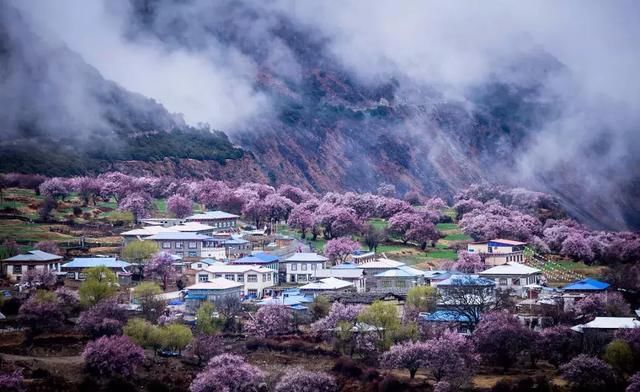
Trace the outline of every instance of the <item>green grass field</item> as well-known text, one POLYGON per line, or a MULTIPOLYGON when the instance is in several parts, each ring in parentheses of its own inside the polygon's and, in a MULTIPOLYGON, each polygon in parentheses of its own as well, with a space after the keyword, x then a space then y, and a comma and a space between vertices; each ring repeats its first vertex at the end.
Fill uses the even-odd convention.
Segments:
POLYGON ((445 231, 456 230, 458 229, 458 225, 454 223, 438 223, 436 226, 437 229, 441 231, 445 231))
POLYGON ((36 242, 44 240, 57 240, 59 241, 73 239, 73 237, 69 235, 50 231, 51 225, 26 223, 18 220, 3 220, 0 226, 0 240, 11 239, 16 239, 21 241, 36 242))
POLYGON ((449 234, 444 237, 443 240, 450 241, 468 241, 472 240, 472 238, 462 233, 456 233, 454 234, 449 234))
POLYGON ((388 224, 388 222, 382 219, 378 218, 375 218, 371 219, 367 222, 370 224, 374 227, 379 230, 383 230, 387 228, 388 224))

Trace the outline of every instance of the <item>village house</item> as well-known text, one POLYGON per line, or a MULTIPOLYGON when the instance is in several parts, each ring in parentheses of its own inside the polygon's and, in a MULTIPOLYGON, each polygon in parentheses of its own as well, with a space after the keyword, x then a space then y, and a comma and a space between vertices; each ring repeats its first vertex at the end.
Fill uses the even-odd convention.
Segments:
POLYGON ((332 277, 324 278, 314 282, 304 285, 299 288, 302 293, 307 293, 315 295, 325 293, 336 292, 355 291, 355 288, 351 282, 332 277))
POLYGON ((357 251, 353 253, 346 259, 356 264, 363 264, 369 262, 375 261, 376 257, 376 256, 375 252, 367 252, 357 251))
POLYGON ((438 283, 447 279, 451 276, 451 272, 444 270, 429 270, 423 272, 423 276, 425 280, 425 284, 432 286, 437 286, 438 283))
POLYGON ((208 267, 214 265, 223 265, 225 264, 221 262, 213 259, 207 258, 206 258, 190 263, 190 265, 189 266, 191 270, 195 270, 198 271, 203 270, 208 267))
POLYGON ((296 253, 285 260, 280 262, 281 266, 285 271, 285 283, 298 283, 305 284, 316 279, 317 277, 317 272, 326 269, 328 259, 327 258, 316 253, 296 253))
POLYGON ((424 277, 424 271, 420 270, 404 265, 375 274, 372 278, 367 278, 367 291, 384 292, 388 292, 398 294, 406 294, 407 291, 413 287, 425 284, 424 277))
MULTIPOLYGON (((247 256, 234 260, 230 261, 229 264, 246 265, 256 265, 273 270, 276 274, 276 278, 278 276, 279 268, 279 257, 277 256, 265 253, 255 253, 251 256, 247 256)), ((277 278, 276 281, 277 284, 277 278)))
POLYGON ((221 211, 209 211, 207 212, 193 215, 186 218, 185 219, 186 222, 196 222, 208 225, 214 228, 215 231, 219 231, 224 230, 229 231, 235 229, 237 225, 238 215, 236 215, 221 211))
POLYGON ((223 278, 216 278, 212 280, 204 282, 199 282, 186 288, 187 293, 185 297, 186 306, 190 311, 196 311, 204 301, 214 302, 226 296, 242 297, 243 285, 244 284, 223 278))
POLYGON ((574 326, 572 330, 581 334, 583 343, 584 350, 588 352, 597 353, 607 344, 613 339, 616 332, 621 329, 636 328, 640 328, 640 320, 633 317, 596 317, 595 319, 587 323, 574 326))
POLYGON ((198 257, 202 257, 203 252, 207 243, 213 239, 208 236, 200 234, 187 232, 162 232, 145 238, 145 240, 155 241, 161 251, 179 256, 193 258, 198 257))
POLYGON ((62 256, 57 255, 37 250, 33 250, 3 260, 2 270, 0 273, 6 275, 9 280, 20 281, 23 274, 32 269, 45 270, 60 271, 60 264, 63 258, 62 256))
POLYGON ((253 248, 251 242, 247 240, 237 236, 232 236, 232 237, 224 241, 223 244, 228 259, 235 259, 244 257, 250 255, 253 248))
POLYGON ((243 295, 261 298, 264 294, 264 289, 275 286, 277 271, 257 265, 236 265, 217 263, 203 269, 196 274, 196 282, 199 283, 213 280, 218 278, 222 278, 242 284, 243 295))
POLYGON ((140 228, 127 231, 120 233, 120 235, 123 239, 123 243, 125 246, 134 241, 139 241, 144 240, 149 237, 160 233, 164 233, 177 232, 170 228, 158 225, 159 226, 147 226, 140 228))
POLYGON ((365 277, 364 270, 351 263, 344 263, 328 269, 323 269, 316 271, 316 277, 320 279, 333 277, 339 279, 350 282, 355 288, 358 293, 365 291, 365 277))
POLYGON ((508 262, 525 262, 524 250, 527 243, 505 239, 495 239, 489 241, 479 242, 475 242, 468 244, 467 251, 471 253, 479 254, 484 262, 486 264, 490 266, 502 265, 508 262))
POLYGON ((405 263, 400 262, 390 259, 380 258, 373 261, 368 262, 361 264, 359 264, 358 267, 364 270, 367 277, 371 276, 372 277, 380 273, 385 272, 389 270, 395 269, 401 266, 405 266, 405 263))
POLYGON ((109 269, 117 275, 120 284, 127 285, 131 283, 131 273, 128 269, 132 264, 114 257, 78 257, 62 265, 61 266, 61 272, 66 272, 66 279, 77 280, 84 280, 86 277, 85 270, 89 268, 98 267, 105 267, 109 269))
POLYGON ((495 266, 479 273, 481 277, 494 280, 496 284, 496 289, 509 289, 514 290, 517 295, 521 295, 525 293, 525 288, 540 284, 543 278, 541 270, 518 263, 514 262, 507 262, 506 264, 495 266))

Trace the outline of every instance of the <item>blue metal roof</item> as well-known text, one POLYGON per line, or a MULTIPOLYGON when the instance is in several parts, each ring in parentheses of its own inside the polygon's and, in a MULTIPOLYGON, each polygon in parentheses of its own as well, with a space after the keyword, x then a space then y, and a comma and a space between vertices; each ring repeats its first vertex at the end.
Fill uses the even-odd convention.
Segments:
POLYGON ((94 258, 75 258, 71 261, 62 265, 61 267, 66 268, 88 268, 100 266, 104 266, 108 268, 121 268, 130 266, 131 264, 127 262, 122 260, 118 260, 112 257, 96 257, 94 258))
POLYGON ((434 312, 425 314, 420 316, 421 319, 425 321, 438 322, 470 322, 469 317, 456 311, 450 310, 439 310, 434 312))
POLYGON ((610 286, 608 283, 589 278, 587 278, 574 282, 563 287, 563 290, 584 291, 599 291, 606 290, 610 286))
MULTIPOLYGON (((255 256, 246 256, 231 262, 231 264, 255 264, 259 265, 270 264, 274 262, 274 261, 270 261, 264 260, 255 256)), ((277 257, 276 259, 275 261, 277 261, 277 257)))
POLYGON ((279 257, 277 257, 277 256, 265 253, 258 253, 251 255, 265 262, 275 262, 279 261, 279 257))

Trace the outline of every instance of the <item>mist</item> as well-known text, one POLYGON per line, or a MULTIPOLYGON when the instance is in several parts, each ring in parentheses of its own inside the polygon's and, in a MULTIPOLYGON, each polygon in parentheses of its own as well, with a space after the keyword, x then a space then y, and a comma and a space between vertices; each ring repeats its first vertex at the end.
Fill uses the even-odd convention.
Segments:
MULTIPOLYGON (((607 1, 453 2, 425 1, 342 1, 302 2, 293 0, 222 2, 195 0, 183 2, 165 0, 120 2, 66 0, 55 2, 31 0, 13 2, 33 22, 39 34, 61 41, 110 79, 128 89, 156 99, 170 111, 183 114, 186 121, 193 125, 203 122, 231 134, 251 128, 253 122, 274 116, 274 98, 256 86, 263 69, 295 85, 303 76, 303 67, 295 52, 275 32, 283 22, 309 33, 320 46, 323 55, 360 83, 373 86, 393 80, 399 83, 394 101, 417 105, 430 104, 432 100, 458 102, 472 112, 475 103, 469 94, 497 82, 519 87, 536 86, 540 91, 537 99, 554 105, 554 117, 542 118, 515 153, 515 165, 499 168, 502 181, 557 193, 563 183, 572 186, 568 198, 576 207, 589 198, 602 208, 610 204, 615 226, 624 226, 624 210, 634 207, 619 197, 620 189, 636 181, 640 167, 640 79, 634 75, 640 67, 640 49, 636 39, 640 36, 640 4, 630 0, 607 1), (154 9, 151 22, 135 16, 140 9, 154 9), (436 98, 419 93, 426 88, 439 93, 436 98), (239 36, 225 37, 227 31, 232 31, 239 36)), ((420 137, 420 128, 416 124, 393 131, 411 137, 420 137)), ((432 154, 449 147, 447 141, 431 147, 432 154)))

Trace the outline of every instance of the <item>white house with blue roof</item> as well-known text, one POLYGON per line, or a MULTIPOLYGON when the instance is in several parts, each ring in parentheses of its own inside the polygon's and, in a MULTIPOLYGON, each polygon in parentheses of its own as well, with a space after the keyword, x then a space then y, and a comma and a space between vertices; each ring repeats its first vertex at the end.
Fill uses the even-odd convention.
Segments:
POLYGON ((38 250, 33 250, 3 260, 2 269, 0 275, 4 273, 10 280, 20 281, 23 274, 32 269, 58 271, 60 270, 60 264, 63 258, 62 256, 45 252, 38 250))
POLYGON ((214 302, 226 296, 241 297, 243 292, 243 285, 244 284, 220 277, 204 282, 199 282, 186 288, 187 293, 185 297, 185 300, 187 308, 193 311, 197 310, 202 303, 207 301, 214 302))
POLYGON ((132 265, 125 261, 112 257, 77 257, 61 266, 61 271, 66 272, 66 276, 68 279, 79 280, 83 280, 86 278, 84 271, 89 268, 102 266, 107 268, 114 272, 118 276, 120 283, 125 283, 130 282, 131 273, 127 269, 132 265))

